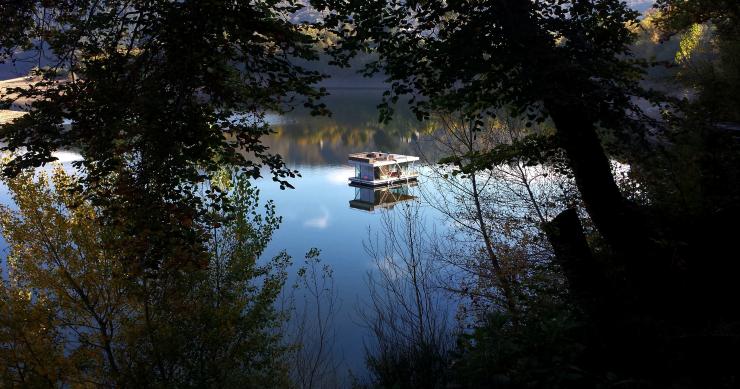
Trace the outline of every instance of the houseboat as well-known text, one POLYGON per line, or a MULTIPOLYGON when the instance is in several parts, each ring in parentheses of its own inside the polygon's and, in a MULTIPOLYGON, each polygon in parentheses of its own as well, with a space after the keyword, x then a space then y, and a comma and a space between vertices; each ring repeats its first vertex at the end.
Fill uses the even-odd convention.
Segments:
POLYGON ((396 183, 413 181, 417 179, 418 175, 415 164, 419 159, 418 157, 405 155, 379 152, 362 152, 348 155, 348 163, 356 168, 354 176, 350 178, 351 183, 359 185, 371 186, 371 187, 388 185, 396 183))
POLYGON ((410 188, 416 185, 416 182, 410 182, 408 183, 398 183, 377 187, 373 187, 351 183, 349 185, 355 188, 355 194, 354 199, 349 201, 350 208, 371 212, 381 208, 390 209, 400 203, 417 198, 411 194, 410 188))

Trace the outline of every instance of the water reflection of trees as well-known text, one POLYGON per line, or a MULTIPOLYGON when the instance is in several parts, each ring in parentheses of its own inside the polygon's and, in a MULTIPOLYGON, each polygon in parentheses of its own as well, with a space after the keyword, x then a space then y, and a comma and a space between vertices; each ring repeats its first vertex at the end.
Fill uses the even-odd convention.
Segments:
POLYGON ((273 151, 280 154, 288 161, 294 164, 344 164, 348 154, 363 150, 379 150, 398 153, 416 154, 420 147, 425 148, 429 134, 435 126, 428 122, 419 122, 407 108, 399 107, 396 116, 389 123, 381 123, 375 106, 377 102, 376 91, 361 89, 358 90, 338 90, 327 98, 326 104, 332 111, 332 116, 326 117, 312 116, 307 110, 297 110, 282 116, 274 126, 275 133, 264 137, 263 141, 273 151))

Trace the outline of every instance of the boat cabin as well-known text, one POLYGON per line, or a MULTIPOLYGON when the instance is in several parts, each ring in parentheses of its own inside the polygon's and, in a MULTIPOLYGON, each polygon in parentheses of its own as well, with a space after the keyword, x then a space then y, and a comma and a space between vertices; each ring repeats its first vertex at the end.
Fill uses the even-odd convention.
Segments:
POLYGON ((387 185, 395 183, 412 181, 417 179, 418 175, 415 164, 419 157, 396 154, 377 152, 362 152, 348 155, 348 163, 354 166, 355 170, 354 176, 350 177, 350 181, 355 184, 371 186, 376 186, 387 185))

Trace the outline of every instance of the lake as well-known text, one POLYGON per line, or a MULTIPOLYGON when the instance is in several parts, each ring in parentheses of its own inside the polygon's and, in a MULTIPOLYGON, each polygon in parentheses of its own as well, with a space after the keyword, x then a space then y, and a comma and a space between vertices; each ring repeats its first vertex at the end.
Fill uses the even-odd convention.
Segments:
MULTIPOLYGON (((289 167, 300 172, 301 177, 290 180, 296 189, 281 190, 269 177, 254 182, 261 192, 261 200, 273 199, 283 220, 264 256, 270 257, 284 250, 293 257, 296 267, 301 264, 305 253, 314 247, 321 250, 321 262, 332 267, 339 304, 333 324, 336 333, 335 356, 339 364, 339 376, 345 378, 348 370, 358 377, 364 375, 364 342, 369 334, 358 314, 358 309, 368 297, 366 275, 376 267, 373 260, 363 247, 372 234, 382 233, 381 219, 384 213, 396 213, 406 200, 420 207, 428 230, 441 229, 440 214, 424 203, 419 192, 427 179, 422 174, 417 185, 402 188, 403 197, 392 194, 391 198, 399 201, 395 206, 377 207, 371 211, 350 207, 350 201, 369 194, 347 184, 355 169, 347 164, 347 154, 362 151, 379 151, 415 155, 423 154, 433 160, 433 153, 424 123, 417 121, 408 109, 399 108, 392 122, 380 125, 377 107, 381 99, 382 89, 361 89, 333 89, 325 101, 333 113, 331 117, 314 117, 304 110, 296 110, 280 117, 273 117, 275 134, 265 138, 264 142, 273 152, 282 155, 289 167)), ((79 157, 75 153, 61 152, 56 155, 64 165, 79 157)), ((0 204, 10 204, 10 197, 4 185, 0 190, 0 204)), ((0 236, 3 259, 3 271, 8 247, 0 236)))
MULTIPOLYGON (((357 189, 348 185, 348 178, 354 174, 354 169, 347 164, 347 155, 354 152, 367 151, 380 151, 413 155, 433 155, 431 140, 425 136, 425 124, 417 121, 407 109, 399 109, 392 122, 382 126, 378 121, 377 105, 381 100, 382 89, 334 89, 325 101, 333 113, 331 117, 313 117, 302 111, 292 112, 278 119, 275 125, 276 134, 265 139, 265 143, 274 151, 283 156, 289 167, 300 171, 301 177, 291 181, 295 189, 282 190, 269 179, 257 180, 262 199, 273 199, 284 222, 275 234, 266 254, 272 256, 285 249, 299 264, 307 251, 313 247, 320 249, 322 262, 330 265, 334 272, 335 285, 341 304, 335 320, 338 357, 344 364, 341 369, 351 369, 354 374, 362 375, 365 370, 363 341, 368 333, 358 314, 358 309, 368 297, 366 275, 376 267, 373 260, 364 248, 371 234, 382 233, 382 213, 396 213, 403 203, 387 208, 376 208, 371 212, 350 207, 350 201, 360 196, 357 189)), ((408 193, 421 208, 427 229, 440 229, 440 214, 425 204, 419 192, 427 179, 422 174, 417 185, 408 187, 408 193)))

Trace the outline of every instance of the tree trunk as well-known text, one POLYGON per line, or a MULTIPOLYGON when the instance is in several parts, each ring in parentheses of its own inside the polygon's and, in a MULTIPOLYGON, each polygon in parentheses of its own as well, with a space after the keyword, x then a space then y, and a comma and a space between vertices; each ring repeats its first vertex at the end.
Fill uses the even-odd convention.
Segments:
POLYGON ((604 269, 593 257, 582 228, 579 218, 575 209, 568 209, 562 212, 551 221, 542 225, 553 248, 557 261, 562 268, 568 282, 570 294, 577 302, 593 316, 598 317, 602 316, 604 309, 610 310, 614 309, 610 296, 609 285, 610 283, 604 269))
POLYGON ((560 146, 565 150, 578 188, 587 211, 598 230, 617 255, 620 266, 624 266, 632 282, 640 289, 649 288, 661 271, 669 271, 661 268, 655 247, 649 237, 648 230, 637 208, 623 197, 613 177, 609 161, 604 151, 592 120, 574 107, 566 107, 549 101, 547 107, 556 126, 560 146))

